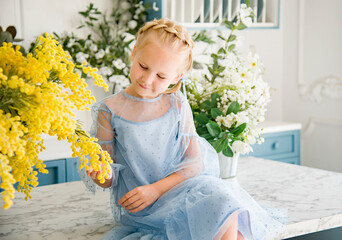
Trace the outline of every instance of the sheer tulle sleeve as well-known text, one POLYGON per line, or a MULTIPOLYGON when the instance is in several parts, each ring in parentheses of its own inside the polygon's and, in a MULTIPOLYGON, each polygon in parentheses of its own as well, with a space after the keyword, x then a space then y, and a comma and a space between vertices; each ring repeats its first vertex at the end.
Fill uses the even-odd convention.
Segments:
POLYGON ((186 179, 201 174, 218 176, 219 171, 218 164, 218 157, 216 152, 212 146, 203 138, 199 137, 196 131, 190 106, 187 100, 180 91, 175 94, 174 103, 173 103, 177 110, 179 114, 178 129, 178 140, 179 148, 174 148, 178 150, 178 155, 175 162, 173 168, 176 169, 176 173, 186 179))
MULTIPOLYGON (((123 166, 115 163, 114 154, 114 137, 115 135, 114 128, 112 125, 112 113, 103 100, 97 104, 92 107, 92 113, 93 123, 90 131, 90 135, 97 138, 101 148, 109 153, 113 161, 111 165, 113 172, 112 187, 117 185, 118 175, 120 170, 123 169, 123 166)), ((94 193, 100 188, 95 184, 91 178, 87 176, 85 169, 81 169, 80 170, 78 166, 78 172, 82 180, 85 184, 88 191, 94 193)))

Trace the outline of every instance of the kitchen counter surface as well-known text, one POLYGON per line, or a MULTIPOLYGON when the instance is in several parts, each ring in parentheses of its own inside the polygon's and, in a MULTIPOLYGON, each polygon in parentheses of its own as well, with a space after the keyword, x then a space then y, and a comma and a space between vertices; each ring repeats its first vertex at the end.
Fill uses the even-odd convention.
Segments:
MULTIPOLYGON (((248 157, 239 160, 238 177, 234 179, 258 201, 276 207, 288 209, 288 219, 285 232, 276 239, 281 239, 305 234, 342 226, 342 173, 338 173, 256 158, 248 157)), ((85 193, 85 188, 82 182, 71 182, 54 185, 39 187, 32 190, 32 199, 25 201, 23 193, 17 193, 12 207, 7 210, 0 209, 0 238, 4 240, 47 239, 51 240, 68 239, 78 240, 85 239, 99 239, 114 226, 109 205, 109 191, 101 192, 95 195, 85 193)))

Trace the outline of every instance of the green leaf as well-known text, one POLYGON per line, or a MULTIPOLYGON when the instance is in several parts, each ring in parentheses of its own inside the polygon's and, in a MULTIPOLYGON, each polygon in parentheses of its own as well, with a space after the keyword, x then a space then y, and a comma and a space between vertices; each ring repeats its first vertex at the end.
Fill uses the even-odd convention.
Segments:
POLYGON ((216 92, 212 94, 211 96, 211 100, 213 103, 214 101, 216 105, 217 103, 217 101, 219 100, 216 100, 221 98, 221 96, 217 93, 216 92))
POLYGON ((82 11, 78 12, 79 14, 85 17, 89 16, 88 15, 88 12, 83 12, 82 11))
POLYGON ((227 40, 223 37, 224 36, 219 35, 218 36, 219 38, 225 41, 227 40))
POLYGON ((234 154, 230 146, 229 145, 228 143, 226 146, 227 147, 223 149, 222 152, 223 155, 229 157, 233 157, 234 154))
POLYGON ((224 26, 232 30, 233 28, 234 30, 234 26, 233 22, 226 20, 225 19, 222 23, 224 26))
POLYGON ((195 121, 196 121, 201 124, 204 125, 208 123, 210 119, 207 117, 205 113, 202 112, 197 115, 195 115, 195 121))
POLYGON ((223 138, 224 137, 229 133, 225 132, 221 132, 218 137, 219 138, 223 138))
POLYGON ((94 26, 93 23, 89 22, 90 21, 85 21, 85 22, 88 26, 92 26, 93 27, 94 26))
POLYGON ((230 46, 229 44, 228 51, 228 52, 232 51, 235 47, 236 45, 235 44, 231 44, 230 46))
POLYGON ((228 42, 234 41, 236 39, 236 35, 230 35, 229 39, 228 37, 228 42))
POLYGON ((217 70, 219 74, 220 73, 222 72, 226 69, 225 68, 224 66, 219 66, 217 70))
POLYGON ((240 106, 238 102, 234 101, 235 102, 232 102, 228 108, 227 113, 227 115, 233 112, 235 114, 237 114, 239 112, 240 108, 240 106))
POLYGON ((214 68, 208 67, 208 69, 211 74, 211 75, 215 75, 215 71, 212 69, 214 68))
POLYGON ((225 146, 224 144, 225 140, 223 139, 218 139, 214 141, 212 145, 216 151, 218 153, 222 151, 225 146))
POLYGON ((211 108, 211 102, 209 100, 205 100, 201 105, 201 109, 202 108, 209 112, 211 108))
POLYGON ((216 42, 214 41, 208 36, 207 35, 205 30, 202 31, 198 33, 195 33, 192 35, 192 39, 196 42, 198 42, 200 41, 210 44, 212 44, 216 42))
POLYGON ((216 137, 221 133, 221 129, 220 127, 217 123, 213 121, 209 121, 206 125, 207 128, 210 135, 214 136, 212 137, 216 137))
POLYGON ((214 60, 217 59, 218 55, 217 57, 217 54, 213 53, 210 55, 214 60))
POLYGON ((244 29, 248 27, 244 24, 242 23, 244 22, 240 22, 238 26, 237 25, 236 29, 241 30, 242 30, 244 29))
POLYGON ((242 133, 245 129, 247 125, 248 124, 244 123, 240 125, 232 130, 231 131, 232 134, 234 134, 234 136, 237 136, 242 133))
POLYGON ((200 126, 196 128, 196 131, 200 136, 204 134, 208 134, 208 131, 206 127, 204 126, 200 126))
POLYGON ((214 137, 213 136, 208 133, 206 134, 199 135, 204 138, 209 142, 212 142, 210 141, 214 139, 214 137))
POLYGON ((206 74, 204 75, 206 76, 204 76, 207 81, 209 82, 210 80, 206 74))
POLYGON ((224 48, 222 47, 221 47, 218 52, 218 54, 226 54, 226 52, 224 48))
POLYGON ((216 108, 212 108, 210 111, 211 115, 215 120, 217 116, 219 116, 223 115, 222 111, 220 109, 216 108))

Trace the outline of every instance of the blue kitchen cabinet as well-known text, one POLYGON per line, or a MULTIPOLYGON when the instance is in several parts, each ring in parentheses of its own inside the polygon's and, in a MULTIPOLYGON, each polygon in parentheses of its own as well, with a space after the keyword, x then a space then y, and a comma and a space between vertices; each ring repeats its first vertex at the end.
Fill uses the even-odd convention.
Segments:
POLYGON ((46 166, 46 168, 49 172, 50 173, 46 174, 38 172, 38 180, 39 182, 38 186, 50 185, 51 184, 62 183, 66 182, 66 172, 65 159, 58 159, 60 160, 43 161, 46 166))
POLYGON ((49 172, 50 173, 46 174, 38 172, 38 178, 39 186, 68 182, 81 180, 77 172, 77 162, 79 158, 66 158, 68 159, 63 159, 44 161, 44 164, 46 164, 46 168, 49 172))
POLYGON ((79 161, 79 157, 75 158, 68 158, 64 161, 66 161, 66 181, 69 182, 73 181, 77 181, 81 180, 78 174, 77 169, 77 161, 79 161))
POLYGON ((270 133, 260 135, 265 139, 264 143, 260 144, 255 144, 252 146, 253 150, 248 156, 253 156, 268 159, 299 165, 301 164, 300 155, 300 130, 292 130, 290 131, 286 131, 270 133))

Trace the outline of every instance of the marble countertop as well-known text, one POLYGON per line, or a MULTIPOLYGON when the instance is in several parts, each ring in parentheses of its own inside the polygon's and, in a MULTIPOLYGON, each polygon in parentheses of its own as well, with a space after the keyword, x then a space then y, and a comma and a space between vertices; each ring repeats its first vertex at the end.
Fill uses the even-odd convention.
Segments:
MULTIPOLYGON (((238 175, 236 179, 242 187, 258 201, 263 202, 271 206, 288 209, 288 219, 285 232, 276 239, 281 239, 305 234, 342 226, 342 191, 340 191, 342 184, 342 173, 332 172, 252 157, 239 159, 238 175)), ((47 239, 51 240, 68 239, 78 240, 85 239, 101 239, 114 225, 109 204, 109 192, 107 191, 93 195, 86 193, 83 183, 79 181, 39 187, 32 190, 32 199, 25 201, 23 193, 17 193, 12 207, 7 210, 0 209, 0 238, 4 240, 47 239)))

